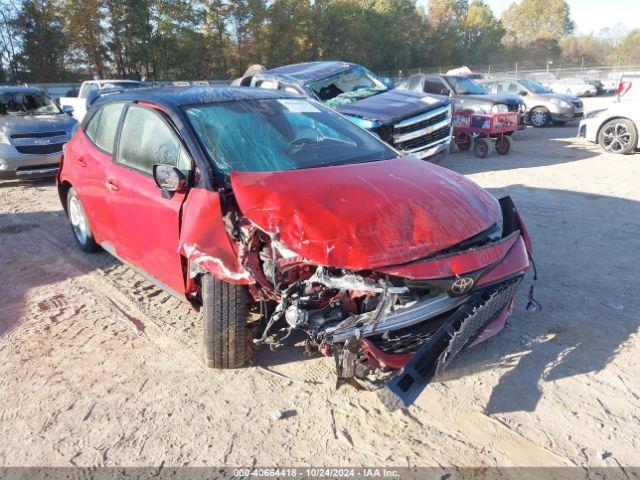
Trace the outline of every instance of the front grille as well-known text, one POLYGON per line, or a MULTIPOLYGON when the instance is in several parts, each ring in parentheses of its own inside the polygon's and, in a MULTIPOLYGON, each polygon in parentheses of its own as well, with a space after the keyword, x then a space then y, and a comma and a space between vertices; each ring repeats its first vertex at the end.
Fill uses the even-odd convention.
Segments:
POLYGON ((577 112, 573 114, 573 118, 581 118, 583 117, 583 113, 581 112, 577 112))
POLYGON ((30 166, 18 167, 16 170, 17 173, 28 173, 41 170, 46 170, 50 169, 57 168, 59 167, 59 163, 55 163, 57 164, 35 165, 30 166))
POLYGON ((395 128, 394 133, 397 134, 402 134, 407 133, 421 129, 438 123, 447 119, 448 115, 448 110, 437 115, 412 124, 407 126, 399 127, 395 128))
POLYGON ((58 153, 62 151, 65 142, 57 143, 45 145, 16 145, 15 148, 19 153, 24 154, 44 155, 58 153))
POLYGON ((508 104, 507 107, 509 112, 518 112, 519 110, 519 104, 508 104))
POLYGON ((409 140, 405 142, 394 144, 395 147, 402 150, 412 150, 417 149, 424 146, 427 146, 440 140, 446 139, 450 134, 450 126, 447 126, 440 129, 425 135, 409 140))
POLYGON ((18 139, 39 138, 47 138, 61 136, 65 136, 68 134, 64 131, 50 131, 46 132, 42 132, 22 133, 11 134, 11 139, 18 139))
POLYGON ((438 329, 458 315, 460 310, 468 308, 471 313, 466 314, 459 323, 454 321, 456 330, 439 360, 438 369, 443 369, 460 351, 474 340, 500 313, 511 300, 522 277, 518 277, 477 292, 462 306, 457 309, 415 325, 406 328, 367 338, 377 347, 387 354, 403 354, 416 352, 422 345, 428 341, 438 329), (469 308, 471 303, 475 304, 475 308, 469 308))

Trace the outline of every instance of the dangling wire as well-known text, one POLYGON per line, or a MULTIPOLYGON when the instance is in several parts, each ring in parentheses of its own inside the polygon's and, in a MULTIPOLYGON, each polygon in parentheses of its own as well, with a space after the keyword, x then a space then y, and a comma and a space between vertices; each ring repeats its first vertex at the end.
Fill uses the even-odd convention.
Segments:
POLYGON ((534 298, 534 293, 535 283, 538 278, 537 269, 535 263, 531 254, 528 252, 528 257, 532 265, 533 269, 533 274, 534 272, 533 279, 534 283, 531 285, 528 296, 528 302, 526 306, 526 311, 533 311, 537 310, 542 311, 543 307, 542 307, 541 303, 534 298))

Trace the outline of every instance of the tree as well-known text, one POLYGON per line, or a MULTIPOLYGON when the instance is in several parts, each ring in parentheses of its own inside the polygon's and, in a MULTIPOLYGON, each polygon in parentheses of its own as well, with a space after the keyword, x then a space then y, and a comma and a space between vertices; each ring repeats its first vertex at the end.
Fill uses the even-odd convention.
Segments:
POLYGON ((108 55, 107 46, 107 38, 105 26, 106 15, 103 0, 65 0, 64 13, 66 20, 66 38, 72 50, 72 60, 80 67, 86 69, 99 77, 103 78, 107 70, 108 55))
POLYGON ((491 9, 483 0, 473 0, 467 11, 462 21, 463 32, 462 45, 461 44, 465 64, 471 63, 476 64, 484 63, 493 55, 501 49, 501 39, 504 35, 504 31, 497 18, 495 18, 491 9))
POLYGON ((637 29, 630 32, 622 41, 618 49, 617 54, 619 63, 627 65, 640 65, 640 29, 637 29))
POLYGON ((598 38, 592 35, 583 35, 579 36, 574 36, 563 39, 560 44, 563 65, 579 65, 583 64, 588 65, 605 64, 609 59, 614 48, 608 41, 598 38))
POLYGON ((19 50, 14 50, 14 60, 18 66, 19 71, 16 72, 16 80, 44 82, 56 82, 64 79, 64 56, 66 51, 60 7, 54 0, 28 0, 23 3, 13 22, 14 27, 20 34, 19 50))
POLYGON ((522 0, 520 4, 513 3, 508 9, 503 12, 501 19, 505 32, 503 43, 509 47, 524 47, 531 43, 541 39, 558 41, 572 33, 574 29, 574 25, 570 18, 569 7, 565 0, 522 0))

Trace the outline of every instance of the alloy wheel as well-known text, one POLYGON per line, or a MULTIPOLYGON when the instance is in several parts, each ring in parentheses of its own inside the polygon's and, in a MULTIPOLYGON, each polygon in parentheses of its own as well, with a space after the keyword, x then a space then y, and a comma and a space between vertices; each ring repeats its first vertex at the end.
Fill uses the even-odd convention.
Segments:
POLYGON ((547 122, 547 116, 546 112, 539 110, 532 112, 531 118, 531 122, 535 127, 539 127, 544 126, 547 122))
POLYGON ((82 244, 86 243, 87 239, 87 230, 86 219, 78 198, 76 196, 72 196, 69 201, 69 218, 74 234, 79 242, 82 244))
POLYGON ((631 140, 631 133, 627 127, 627 126, 622 123, 615 123, 605 127, 603 131, 602 146, 605 150, 615 153, 622 152, 628 147, 631 140))

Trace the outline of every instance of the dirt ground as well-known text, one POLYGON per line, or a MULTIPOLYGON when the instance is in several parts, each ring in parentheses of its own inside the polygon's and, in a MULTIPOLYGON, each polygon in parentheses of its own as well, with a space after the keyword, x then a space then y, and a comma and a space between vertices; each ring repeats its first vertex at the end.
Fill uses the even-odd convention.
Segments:
MULTIPOLYGON (((206 370, 200 365, 200 317, 105 253, 88 255, 76 248, 53 183, 0 182, 0 466, 96 466, 303 466, 307 465, 472 466, 637 466, 640 447, 640 342, 637 332, 640 321, 640 240, 640 154, 623 157, 608 155, 576 138, 576 123, 567 126, 519 131, 512 154, 480 160, 465 152, 451 155, 443 165, 467 175, 498 197, 509 193, 520 208, 532 236, 540 278, 535 294, 545 308, 540 312, 524 311, 530 275, 518 293, 519 303, 507 328, 497 337, 459 356, 446 375, 437 379, 407 411, 387 412, 375 393, 335 388, 332 359, 304 356, 300 347, 258 352, 255 366, 226 372, 206 370)), ((587 99, 587 110, 612 100, 587 99)))

